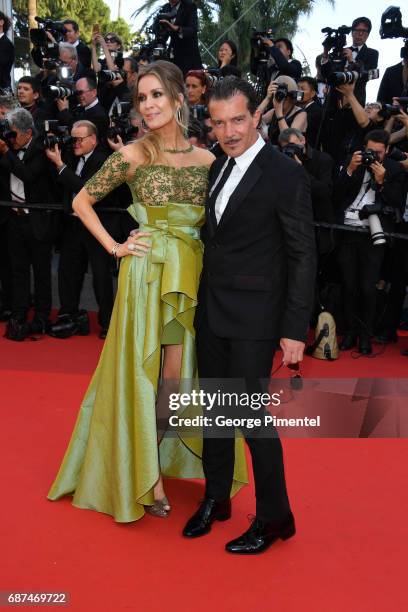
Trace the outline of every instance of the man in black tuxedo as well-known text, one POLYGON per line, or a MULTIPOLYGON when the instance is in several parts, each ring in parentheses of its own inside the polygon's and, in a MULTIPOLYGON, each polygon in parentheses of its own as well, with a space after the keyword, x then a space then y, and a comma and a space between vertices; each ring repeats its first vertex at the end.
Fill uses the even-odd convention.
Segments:
POLYGON ((286 38, 281 38, 274 41, 263 37, 262 42, 269 50, 270 61, 268 63, 268 67, 270 71, 270 76, 272 80, 276 79, 279 75, 286 75, 298 81, 302 73, 302 64, 297 60, 292 58, 294 49, 290 40, 286 38))
POLYGON ((18 81, 17 90, 17 99, 21 106, 30 112, 33 118, 35 127, 38 132, 44 132, 44 120, 55 119, 56 110, 53 104, 48 101, 44 102, 41 98, 41 84, 36 78, 29 76, 24 76, 18 81))
MULTIPOLYGON (((361 151, 356 151, 346 162, 340 173, 335 185, 334 200, 338 222, 350 226, 360 227, 369 226, 369 219, 360 218, 361 210, 366 206, 377 204, 379 209, 377 216, 384 231, 393 231, 395 221, 402 217, 405 205, 404 192, 405 183, 404 168, 397 162, 387 157, 389 134, 384 130, 373 130, 366 135, 364 143, 366 148, 375 152, 377 160, 368 166, 363 164, 361 151)), ((343 294, 345 331, 339 350, 350 350, 358 343, 358 350, 362 355, 372 354, 371 337, 374 331, 376 308, 376 284, 380 280, 381 268, 385 253, 385 243, 373 244, 370 234, 345 231, 340 233, 338 241, 337 258, 343 294)))
MULTIPOLYGON (((73 156, 68 155, 63 161, 58 145, 51 149, 46 149, 46 155, 53 163, 58 173, 58 181, 63 190, 64 220, 60 249, 60 259, 58 275, 59 294, 61 305, 57 321, 51 328, 50 334, 59 338, 66 338, 75 334, 86 335, 89 331, 89 323, 86 311, 79 310, 80 296, 89 258, 92 271, 94 292, 99 308, 98 320, 101 328, 99 337, 105 339, 113 306, 113 284, 111 270, 111 258, 100 244, 84 226, 77 216, 72 213, 72 200, 85 184, 102 166, 110 154, 98 146, 98 138, 96 126, 87 120, 75 122, 70 133, 73 139, 73 156)), ((99 216, 103 224, 113 236, 118 236, 120 229, 119 214, 100 212, 99 216)), ((115 205, 115 191, 106 198, 95 205, 95 209, 115 205)))
POLYGON ((65 125, 71 128, 74 122, 80 120, 86 120, 92 122, 97 128, 100 142, 105 143, 107 132, 109 125, 109 118, 107 112, 100 102, 97 96, 97 84, 93 79, 86 77, 78 80, 75 85, 76 94, 79 104, 72 112, 69 109, 69 102, 67 98, 56 101, 59 110, 57 117, 61 125, 65 125))
POLYGON ((408 57, 402 59, 402 61, 397 64, 387 68, 384 73, 379 89, 377 99, 383 103, 392 104, 394 97, 408 96, 408 57))
POLYGON ((11 24, 10 20, 4 13, 0 11, 0 88, 11 88, 11 72, 15 57, 15 51, 14 46, 10 39, 7 36, 7 32, 11 24))
POLYGON ((174 63, 181 69, 184 75, 190 70, 201 69, 202 65, 198 43, 198 29, 197 6, 190 0, 170 0, 168 4, 162 6, 160 12, 165 13, 175 13, 175 17, 170 20, 160 20, 161 24, 168 29, 170 36, 170 54, 173 58, 174 63))
POLYGON ((318 144, 317 139, 319 135, 321 124, 323 117, 323 108, 317 96, 318 85, 316 79, 306 76, 300 78, 298 82, 298 87, 304 94, 303 100, 298 104, 307 112, 307 125, 306 136, 308 144, 313 147, 316 148, 318 144))
MULTIPOLYGON (((352 38, 353 42, 351 47, 344 49, 344 54, 351 68, 353 63, 358 64, 360 69, 371 70, 378 67, 379 54, 377 50, 367 47, 366 42, 370 34, 372 27, 371 21, 366 17, 359 17, 354 20, 352 24, 352 38)), ((366 81, 359 79, 356 85, 355 94, 361 105, 365 106, 366 96, 366 81)))
MULTIPOLYGON (((256 131, 260 113, 255 92, 248 82, 233 77, 218 82, 210 93, 209 110, 217 139, 227 155, 216 160, 210 169, 210 189, 206 207, 206 222, 203 233, 205 247, 195 324, 199 376, 202 381, 220 379, 244 381, 248 392, 259 391, 260 379, 269 379, 276 345, 280 338, 284 364, 297 364, 302 358, 314 294, 316 257, 309 182, 306 174, 300 166, 265 143, 256 131)), ((278 538, 287 539, 296 532, 286 490, 281 443, 276 431, 262 426, 255 431, 243 426, 242 431, 251 450, 256 490, 256 517, 249 530, 225 546, 228 552, 240 554, 254 554, 266 549, 278 538)), ((205 499, 183 530, 185 537, 196 537, 208 533, 214 520, 227 520, 231 513, 230 496, 234 463, 234 428, 220 438, 207 431, 203 443, 203 466, 206 479, 205 499)), ((254 417, 254 411, 233 405, 234 415, 254 417)))
MULTIPOLYGON (((49 324, 48 319, 51 308, 51 253, 52 241, 55 237, 54 232, 55 213, 17 207, 9 209, 8 234, 8 246, 11 263, 13 288, 12 313, 6 332, 7 339, 22 341, 30 331, 37 333, 46 333, 49 324), (27 324, 27 315, 31 307, 30 274, 31 266, 34 274, 34 299, 35 315, 30 328, 27 324)), ((6 119, 10 122, 11 132, 10 137, 5 141, 0 139, 0 186, 5 200, 14 200, 16 204, 31 203, 45 203, 55 201, 55 194, 52 188, 53 184, 48 161, 39 141, 35 139, 34 125, 32 115, 25 109, 18 108, 7 114, 6 119)))

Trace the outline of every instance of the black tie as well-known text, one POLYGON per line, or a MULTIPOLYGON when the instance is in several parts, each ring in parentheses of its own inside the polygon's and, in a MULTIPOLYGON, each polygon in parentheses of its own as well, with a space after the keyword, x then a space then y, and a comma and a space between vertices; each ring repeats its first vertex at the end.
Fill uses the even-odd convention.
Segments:
POLYGON ((226 182, 230 175, 235 164, 235 158, 230 158, 226 167, 223 172, 222 176, 218 182, 210 197, 210 205, 211 207, 215 206, 216 201, 219 194, 223 188, 226 182))
POLYGON ((358 53, 358 47, 351 47, 351 51, 354 52, 358 53))

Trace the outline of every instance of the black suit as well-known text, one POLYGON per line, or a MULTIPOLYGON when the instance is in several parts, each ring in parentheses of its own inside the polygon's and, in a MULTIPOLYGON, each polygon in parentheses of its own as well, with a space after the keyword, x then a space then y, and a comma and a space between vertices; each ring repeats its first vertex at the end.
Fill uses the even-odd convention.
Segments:
MULTIPOLYGON (((60 314, 69 314, 74 316, 78 314, 81 291, 84 277, 89 259, 92 271, 94 292, 99 308, 98 320, 102 328, 108 328, 113 305, 113 287, 111 269, 111 257, 102 246, 83 225, 79 218, 72 215, 72 202, 74 195, 78 193, 89 179, 98 171, 109 156, 107 152, 97 147, 86 161, 79 176, 74 173, 81 158, 73 157, 66 160, 67 166, 59 173, 58 182, 63 186, 63 203, 65 212, 63 228, 60 249, 60 261, 58 274, 59 294, 61 305, 60 314)), ((99 208, 115 206, 116 202, 115 191, 96 204, 94 208, 104 226, 110 234, 117 238, 120 232, 119 214, 98 212, 99 208)))
MULTIPOLYGON (((338 239, 337 258, 341 281, 343 297, 345 332, 362 336, 363 338, 371 336, 374 331, 376 308, 376 283, 380 280, 381 268, 384 257, 384 245, 373 246, 370 235, 345 231, 340 233, 338 239)), ((404 171, 400 164, 392 160, 385 158, 383 164, 386 169, 385 182, 380 196, 383 206, 395 211, 396 218, 402 214, 405 205, 404 192, 404 184, 405 180, 404 171)), ((347 160, 339 176, 335 186, 335 204, 337 211, 337 221, 343 223, 345 216, 345 212, 355 201, 360 191, 364 178, 366 169, 362 166, 358 167, 351 177, 347 175, 347 167, 350 160, 347 160)), ((394 228, 393 215, 378 214, 384 231, 392 231, 394 228)))
POLYGON ((309 145, 314 148, 317 144, 317 137, 319 133, 320 128, 323 116, 323 108, 319 101, 314 100, 310 103, 311 102, 301 107, 307 112, 307 123, 306 138, 309 145))
MULTIPOLYGON (((392 98, 404 95, 403 70, 402 62, 387 68, 382 78, 377 97, 378 101, 385 103, 392 104, 392 98)), ((407 95, 408 84, 406 84, 405 95, 407 95)))
POLYGON ((104 143, 106 138, 107 132, 109 125, 109 117, 105 109, 99 101, 95 106, 87 109, 79 105, 72 112, 69 110, 64 110, 57 113, 57 117, 61 125, 67 126, 70 131, 72 126, 76 121, 83 120, 87 120, 93 123, 97 127, 99 139, 104 143))
MULTIPOLYGON (((356 55, 355 62, 359 64, 364 70, 369 70, 374 69, 378 67, 379 52, 376 50, 368 47, 365 43, 356 55)), ((358 100, 363 107, 366 101, 366 81, 363 80, 359 80, 356 85, 355 90, 355 94, 358 100)))
MULTIPOLYGON (((30 268, 33 268, 35 285, 34 296, 36 316, 44 320, 48 318, 51 307, 51 251, 52 241, 55 236, 57 213, 33 210, 26 214, 18 214, 10 208, 8 212, 8 246, 12 270, 13 298, 12 309, 14 318, 24 320, 30 308, 30 268)), ((55 194, 53 190, 53 183, 48 161, 39 142, 33 139, 24 155, 23 161, 19 159, 14 151, 10 150, 0 159, 0 184, 4 199, 11 201, 10 182, 11 173, 24 182, 25 200, 28 204, 39 202, 45 203, 55 201, 55 194)))
POLYGON ((288 60, 283 54, 277 46, 273 46, 269 49, 270 57, 274 59, 276 66, 279 71, 279 75, 286 75, 292 77, 296 82, 300 79, 302 72, 302 67, 301 63, 297 60, 288 60))
MULTIPOLYGON (((314 292, 315 274, 315 248, 309 185, 306 173, 293 161, 265 145, 256 156, 230 198, 219 224, 217 226, 212 198, 207 199, 206 222, 203 230, 204 262, 195 321, 199 375, 203 385, 207 379, 244 379, 248 393, 259 389, 259 378, 269 378, 277 338, 285 337, 305 341, 314 292)), ((260 429, 256 432, 243 428, 252 456, 257 498, 257 517, 264 521, 285 519, 290 511, 285 482, 281 445, 275 430, 260 429)), ((234 464, 234 437, 220 439, 205 435, 203 450, 203 464, 206 477, 206 496, 221 501, 229 498, 234 464)), ((210 187, 214 183, 225 162, 225 157, 214 161, 210 173, 210 187)), ((239 406, 233 406, 234 414, 243 414, 239 406)))
POLYGON ((79 61, 85 68, 90 68, 91 66, 92 57, 91 50, 83 41, 79 40, 79 42, 77 46, 76 47, 77 52, 79 61))
POLYGON ((11 87, 11 70, 14 62, 15 56, 15 51, 13 43, 12 43, 5 33, 0 39, 0 88, 7 88, 11 87))
MULTIPOLYGON (((190 70, 201 69, 202 65, 198 43, 198 27, 197 6, 190 0, 181 0, 174 23, 174 25, 181 26, 182 37, 179 36, 180 32, 170 32, 170 47, 174 55, 174 63, 182 70, 184 75, 190 70)), ((169 12, 173 9, 170 4, 166 4, 161 9, 162 12, 169 12)))

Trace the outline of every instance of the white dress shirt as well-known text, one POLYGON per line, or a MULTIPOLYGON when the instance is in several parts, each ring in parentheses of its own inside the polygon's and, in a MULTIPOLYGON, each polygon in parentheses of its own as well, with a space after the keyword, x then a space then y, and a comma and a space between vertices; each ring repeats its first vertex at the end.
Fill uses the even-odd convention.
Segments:
POLYGON ((358 213, 365 205, 371 205, 375 203, 375 192, 370 188, 371 178, 370 173, 366 169, 358 195, 352 204, 346 209, 345 214, 344 224, 347 225, 357 226, 361 227, 369 225, 368 220, 360 220, 358 213))
MULTIPOLYGON (((23 181, 16 176, 12 173, 10 173, 10 184, 11 200, 20 203, 24 203, 26 199, 24 185, 23 181)), ((22 160, 26 151, 18 150, 16 153, 17 157, 22 160)), ((23 148, 27 149, 31 143, 32 139, 23 148)), ((29 209, 23 208, 24 212, 29 215, 29 209)), ((16 212, 19 209, 13 208, 16 212)))
MULTIPOLYGON (((253 161, 261 149, 265 146, 265 142, 260 135, 256 141, 256 142, 241 155, 235 158, 235 164, 223 188, 218 195, 215 205, 215 213, 218 225, 227 205, 230 197, 235 190, 253 161)), ((222 176, 230 158, 228 158, 225 163, 211 190, 210 195, 220 180, 222 176)))
POLYGON ((85 107, 84 106, 84 111, 86 111, 96 106, 99 102, 98 98, 97 97, 94 101, 85 107))

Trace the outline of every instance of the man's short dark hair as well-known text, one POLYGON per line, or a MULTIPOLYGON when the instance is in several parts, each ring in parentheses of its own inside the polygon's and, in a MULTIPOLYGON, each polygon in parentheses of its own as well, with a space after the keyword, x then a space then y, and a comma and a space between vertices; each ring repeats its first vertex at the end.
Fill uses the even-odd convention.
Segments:
POLYGON ((365 145, 370 141, 383 144, 387 147, 389 143, 390 135, 386 130, 376 129, 377 130, 372 130, 365 135, 364 142, 365 145))
POLYGON ((292 42, 288 39, 283 37, 280 38, 275 40, 274 43, 283 42, 287 48, 290 52, 290 57, 292 57, 294 51, 292 42))
POLYGON ((38 79, 35 78, 31 76, 24 76, 19 79, 17 86, 21 83, 25 83, 30 85, 31 86, 34 93, 39 93, 37 94, 41 95, 41 85, 38 79))
POLYGON ((311 88, 316 92, 317 92, 318 88, 317 80, 315 78, 308 76, 302 76, 304 77, 300 77, 298 81, 298 84, 302 82, 308 83, 311 88))
POLYGON ((69 19, 67 19, 63 21, 64 26, 65 25, 72 25, 74 31, 77 32, 79 31, 79 26, 77 22, 73 20, 69 19))
POLYGON ((85 76, 87 77, 83 77, 86 81, 88 89, 97 89, 97 83, 93 78, 89 77, 85 76))
POLYGON ((3 32, 6 34, 9 29, 11 25, 11 21, 10 18, 1 11, 0 12, 0 20, 2 20, 4 21, 3 28, 3 32))
POLYGON ((132 73, 138 73, 139 65, 136 57, 125 57, 123 61, 128 61, 130 64, 130 69, 132 73))
POLYGON ((372 24, 370 19, 366 17, 359 17, 354 20, 352 24, 352 30, 356 29, 357 26, 361 23, 362 23, 367 27, 368 31, 368 33, 370 33, 372 28, 372 24))
POLYGON ((248 82, 242 79, 231 76, 225 78, 218 81, 209 91, 208 98, 209 98, 208 102, 214 101, 227 100, 240 93, 247 99, 247 106, 251 115, 253 116, 258 106, 258 98, 252 85, 248 82))

